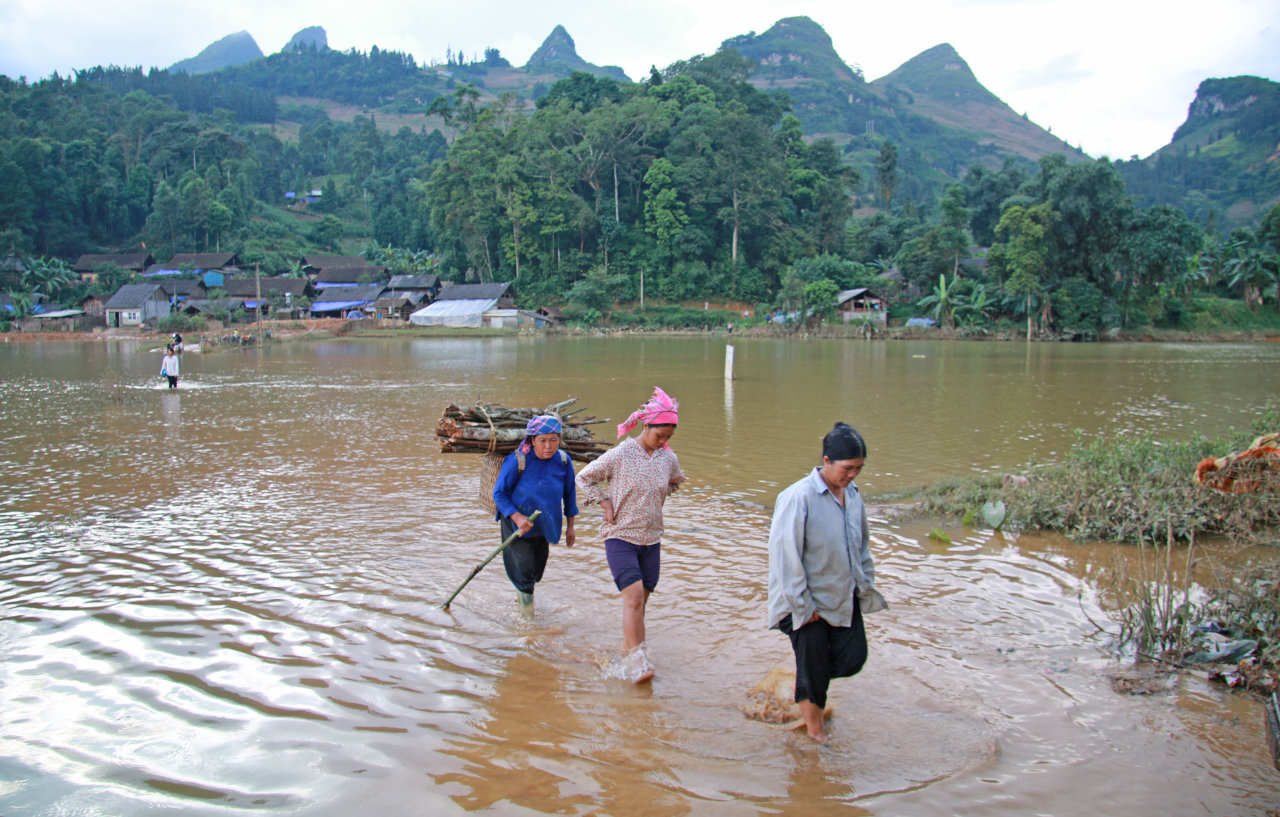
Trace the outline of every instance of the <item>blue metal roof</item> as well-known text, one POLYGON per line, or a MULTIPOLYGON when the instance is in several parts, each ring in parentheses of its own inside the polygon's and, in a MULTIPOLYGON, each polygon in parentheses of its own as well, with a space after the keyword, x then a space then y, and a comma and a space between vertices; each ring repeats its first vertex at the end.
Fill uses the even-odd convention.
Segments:
POLYGON ((326 312, 339 311, 363 306, 372 302, 365 300, 358 300, 354 301, 329 301, 312 303, 311 312, 326 312))

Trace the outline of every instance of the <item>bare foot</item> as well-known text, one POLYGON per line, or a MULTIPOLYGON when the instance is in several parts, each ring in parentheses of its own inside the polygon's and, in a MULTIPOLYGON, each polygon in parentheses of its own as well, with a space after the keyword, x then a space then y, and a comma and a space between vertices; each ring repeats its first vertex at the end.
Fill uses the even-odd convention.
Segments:
POLYGON ((826 743, 824 723, 825 719, 823 709, 808 700, 798 701, 798 705, 804 720, 808 737, 818 743, 826 743))

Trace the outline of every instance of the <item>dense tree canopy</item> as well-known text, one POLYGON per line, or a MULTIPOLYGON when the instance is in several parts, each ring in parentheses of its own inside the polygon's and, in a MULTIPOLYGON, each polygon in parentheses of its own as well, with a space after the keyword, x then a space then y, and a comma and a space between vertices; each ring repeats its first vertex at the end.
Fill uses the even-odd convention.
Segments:
POLYGON ((527 118, 508 118, 500 106, 489 106, 453 144, 426 184, 425 199, 446 271, 480 280, 519 279, 519 290, 554 298, 597 264, 624 276, 627 292, 637 292, 643 274, 650 292, 674 300, 713 297, 756 301, 770 299, 788 263, 818 250, 839 251, 857 180, 828 140, 806 144, 793 117, 783 117, 784 103, 746 83, 746 67, 731 54, 677 64, 654 83, 626 85, 580 73, 556 84, 527 118))
MULTIPOLYGON (((228 250, 275 273, 309 250, 428 254, 443 277, 458 281, 513 281, 525 302, 574 303, 603 316, 618 301, 749 302, 820 320, 835 292, 868 285, 899 303, 899 312, 929 313, 959 327, 1018 321, 1031 334, 1177 323, 1197 294, 1239 298, 1256 310, 1277 300, 1280 205, 1261 216, 1257 227, 1220 236, 1173 206, 1137 207, 1117 167, 1106 160, 1069 162, 1061 156, 956 169, 949 187, 921 182, 918 153, 879 134, 859 135, 840 149, 831 139, 806 137, 785 95, 764 93, 747 81, 753 65, 731 50, 683 61, 635 85, 579 72, 552 85, 532 106, 513 94, 495 97, 463 82, 440 94, 440 76, 396 52, 342 53, 304 48, 215 79, 101 68, 30 85, 0 77, 0 255, 32 259, 31 269, 57 272, 53 259, 144 244, 160 260, 176 252, 228 250), (440 116, 442 130, 380 128, 377 111, 334 122, 322 108, 295 101, 285 106, 292 131, 277 130, 276 98, 241 80, 303 96, 310 72, 334 80, 350 73, 355 103, 407 103, 440 116), (872 152, 871 178, 862 179, 851 164, 850 150, 872 152), (290 212, 285 193, 318 191, 318 200, 290 212)), ((504 67, 496 51, 466 70, 504 67)), ((69 285, 52 272, 39 284, 48 289, 69 285)))

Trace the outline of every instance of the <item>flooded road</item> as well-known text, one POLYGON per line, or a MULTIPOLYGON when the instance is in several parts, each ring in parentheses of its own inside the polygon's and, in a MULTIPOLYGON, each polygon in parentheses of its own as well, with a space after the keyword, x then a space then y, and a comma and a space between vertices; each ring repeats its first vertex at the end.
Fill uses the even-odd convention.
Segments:
POLYGON ((764 629, 768 523, 774 496, 819 459, 820 436, 838 419, 857 425, 870 449, 860 484, 869 501, 959 473, 1008 473, 1064 454, 1076 434, 1150 433, 1173 439, 1246 425, 1275 393, 1280 346, 1061 345, 736 341, 734 382, 724 382, 724 337, 350 340, 185 354, 179 390, 162 389, 158 354, 138 343, 25 343, 0 346, 0 480, 0 815, 345 814, 874 815, 1269 815, 1280 806, 1280 774, 1270 765, 1258 702, 1188 677, 1167 695, 1118 695, 1109 675, 1126 666, 1092 622, 1108 625, 1106 578, 1133 550, 946 524, 949 544, 928 537, 937 522, 871 521, 879 584, 892 609, 867 618, 872 657, 859 677, 835 682, 828 746, 746 719, 738 708, 768 671, 792 660, 785 636, 764 629), (479 457, 439 453, 432 430, 445 404, 484 401, 537 407, 575 396, 591 413, 620 422, 659 385, 682 402, 681 426, 672 443, 691 482, 668 503, 662 579, 648 609, 649 646, 658 677, 638 689, 601 672, 621 647, 620 604, 604 561, 597 508, 583 512, 577 548, 554 548, 532 624, 521 619, 501 565, 490 564, 444 613, 438 605, 498 543, 497 527, 478 507, 479 457))

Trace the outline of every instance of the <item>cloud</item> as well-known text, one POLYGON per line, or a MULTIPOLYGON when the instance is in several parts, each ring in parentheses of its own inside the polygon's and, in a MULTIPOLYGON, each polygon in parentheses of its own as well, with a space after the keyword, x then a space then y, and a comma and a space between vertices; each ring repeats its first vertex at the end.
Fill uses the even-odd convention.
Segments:
POLYGON ((1077 53, 1060 55, 1039 68, 1014 72, 1012 76, 1012 88, 1018 91, 1049 88, 1065 84, 1070 84, 1093 78, 1097 74, 1094 70, 1081 67, 1081 53, 1077 53))

